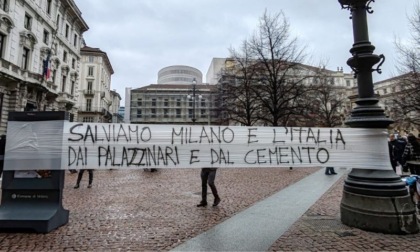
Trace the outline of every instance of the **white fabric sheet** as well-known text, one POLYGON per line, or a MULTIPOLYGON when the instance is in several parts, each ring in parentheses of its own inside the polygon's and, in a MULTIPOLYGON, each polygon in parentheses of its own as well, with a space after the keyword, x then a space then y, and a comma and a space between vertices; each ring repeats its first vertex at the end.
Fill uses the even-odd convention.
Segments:
POLYGON ((43 121, 41 122, 9 122, 5 159, 5 170, 23 170, 92 169, 132 169, 155 168, 192 168, 211 167, 230 168, 297 167, 324 166, 375 169, 392 169, 389 160, 387 133, 384 129, 336 128, 261 127, 168 125, 114 124, 94 123, 84 123, 56 121, 43 121))

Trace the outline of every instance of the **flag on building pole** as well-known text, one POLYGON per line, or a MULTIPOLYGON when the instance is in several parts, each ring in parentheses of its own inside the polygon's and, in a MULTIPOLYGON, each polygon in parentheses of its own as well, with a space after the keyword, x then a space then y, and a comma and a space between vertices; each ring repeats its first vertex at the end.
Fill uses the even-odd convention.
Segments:
POLYGON ((51 56, 51 50, 49 50, 47 56, 47 57, 43 62, 43 76, 45 80, 48 80, 50 78, 51 68, 50 58, 51 56))

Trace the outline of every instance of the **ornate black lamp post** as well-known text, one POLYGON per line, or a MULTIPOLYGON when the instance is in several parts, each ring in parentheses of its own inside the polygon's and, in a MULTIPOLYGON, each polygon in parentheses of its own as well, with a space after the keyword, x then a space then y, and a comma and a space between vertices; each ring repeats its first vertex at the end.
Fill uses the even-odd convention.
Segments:
MULTIPOLYGON (((192 108, 192 121, 194 125, 196 121, 196 116, 195 112, 196 108, 196 102, 197 92, 196 85, 197 83, 195 77, 192 82, 192 87, 191 92, 192 90, 192 95, 188 95, 187 97, 192 101, 193 110, 192 108)), ((199 100, 201 97, 201 95, 198 95, 199 100)))
MULTIPOLYGON (((404 183, 398 175, 392 170, 352 169, 345 181, 341 206, 341 222, 347 225, 370 231, 397 234, 417 233, 419 230, 414 207, 404 183)), ((375 48, 369 41, 367 19, 367 13, 374 13, 369 5, 375 0, 338 0, 342 8, 350 10, 353 27, 354 44, 350 51, 352 57, 348 59, 347 64, 354 70, 358 83, 358 98, 356 102, 356 106, 345 123, 351 127, 374 128, 387 128, 393 121, 385 116, 384 111, 378 104, 378 99, 374 97, 372 71, 382 72, 379 68, 384 61, 385 56, 372 54, 375 48), (372 68, 379 62, 377 69, 372 68)))

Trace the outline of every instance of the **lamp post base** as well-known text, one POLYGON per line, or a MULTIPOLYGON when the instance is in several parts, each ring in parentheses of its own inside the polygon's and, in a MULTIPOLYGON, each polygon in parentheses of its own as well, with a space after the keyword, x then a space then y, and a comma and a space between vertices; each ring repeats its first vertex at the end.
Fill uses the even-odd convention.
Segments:
POLYGON ((411 234, 419 232, 418 221, 416 215, 416 210, 405 184, 395 172, 390 170, 353 169, 350 173, 345 181, 344 190, 340 208, 342 224, 368 231, 392 234, 411 234))

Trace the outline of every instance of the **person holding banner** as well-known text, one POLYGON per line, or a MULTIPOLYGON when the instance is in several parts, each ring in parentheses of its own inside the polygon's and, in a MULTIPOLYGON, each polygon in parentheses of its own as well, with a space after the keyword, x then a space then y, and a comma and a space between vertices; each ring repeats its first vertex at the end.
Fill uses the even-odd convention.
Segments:
POLYGON ((217 168, 202 168, 201 172, 202 192, 202 198, 201 202, 196 206, 199 207, 203 207, 207 206, 207 184, 210 186, 212 193, 214 197, 214 201, 213 206, 217 206, 220 202, 221 200, 218 194, 216 187, 214 183, 216 174, 217 168))
POLYGON ((87 188, 91 188, 92 187, 93 177, 93 170, 91 169, 81 169, 79 172, 76 185, 75 184, 74 189, 78 189, 80 187, 80 183, 83 176, 84 171, 87 170, 89 175, 89 183, 87 187, 87 188))

